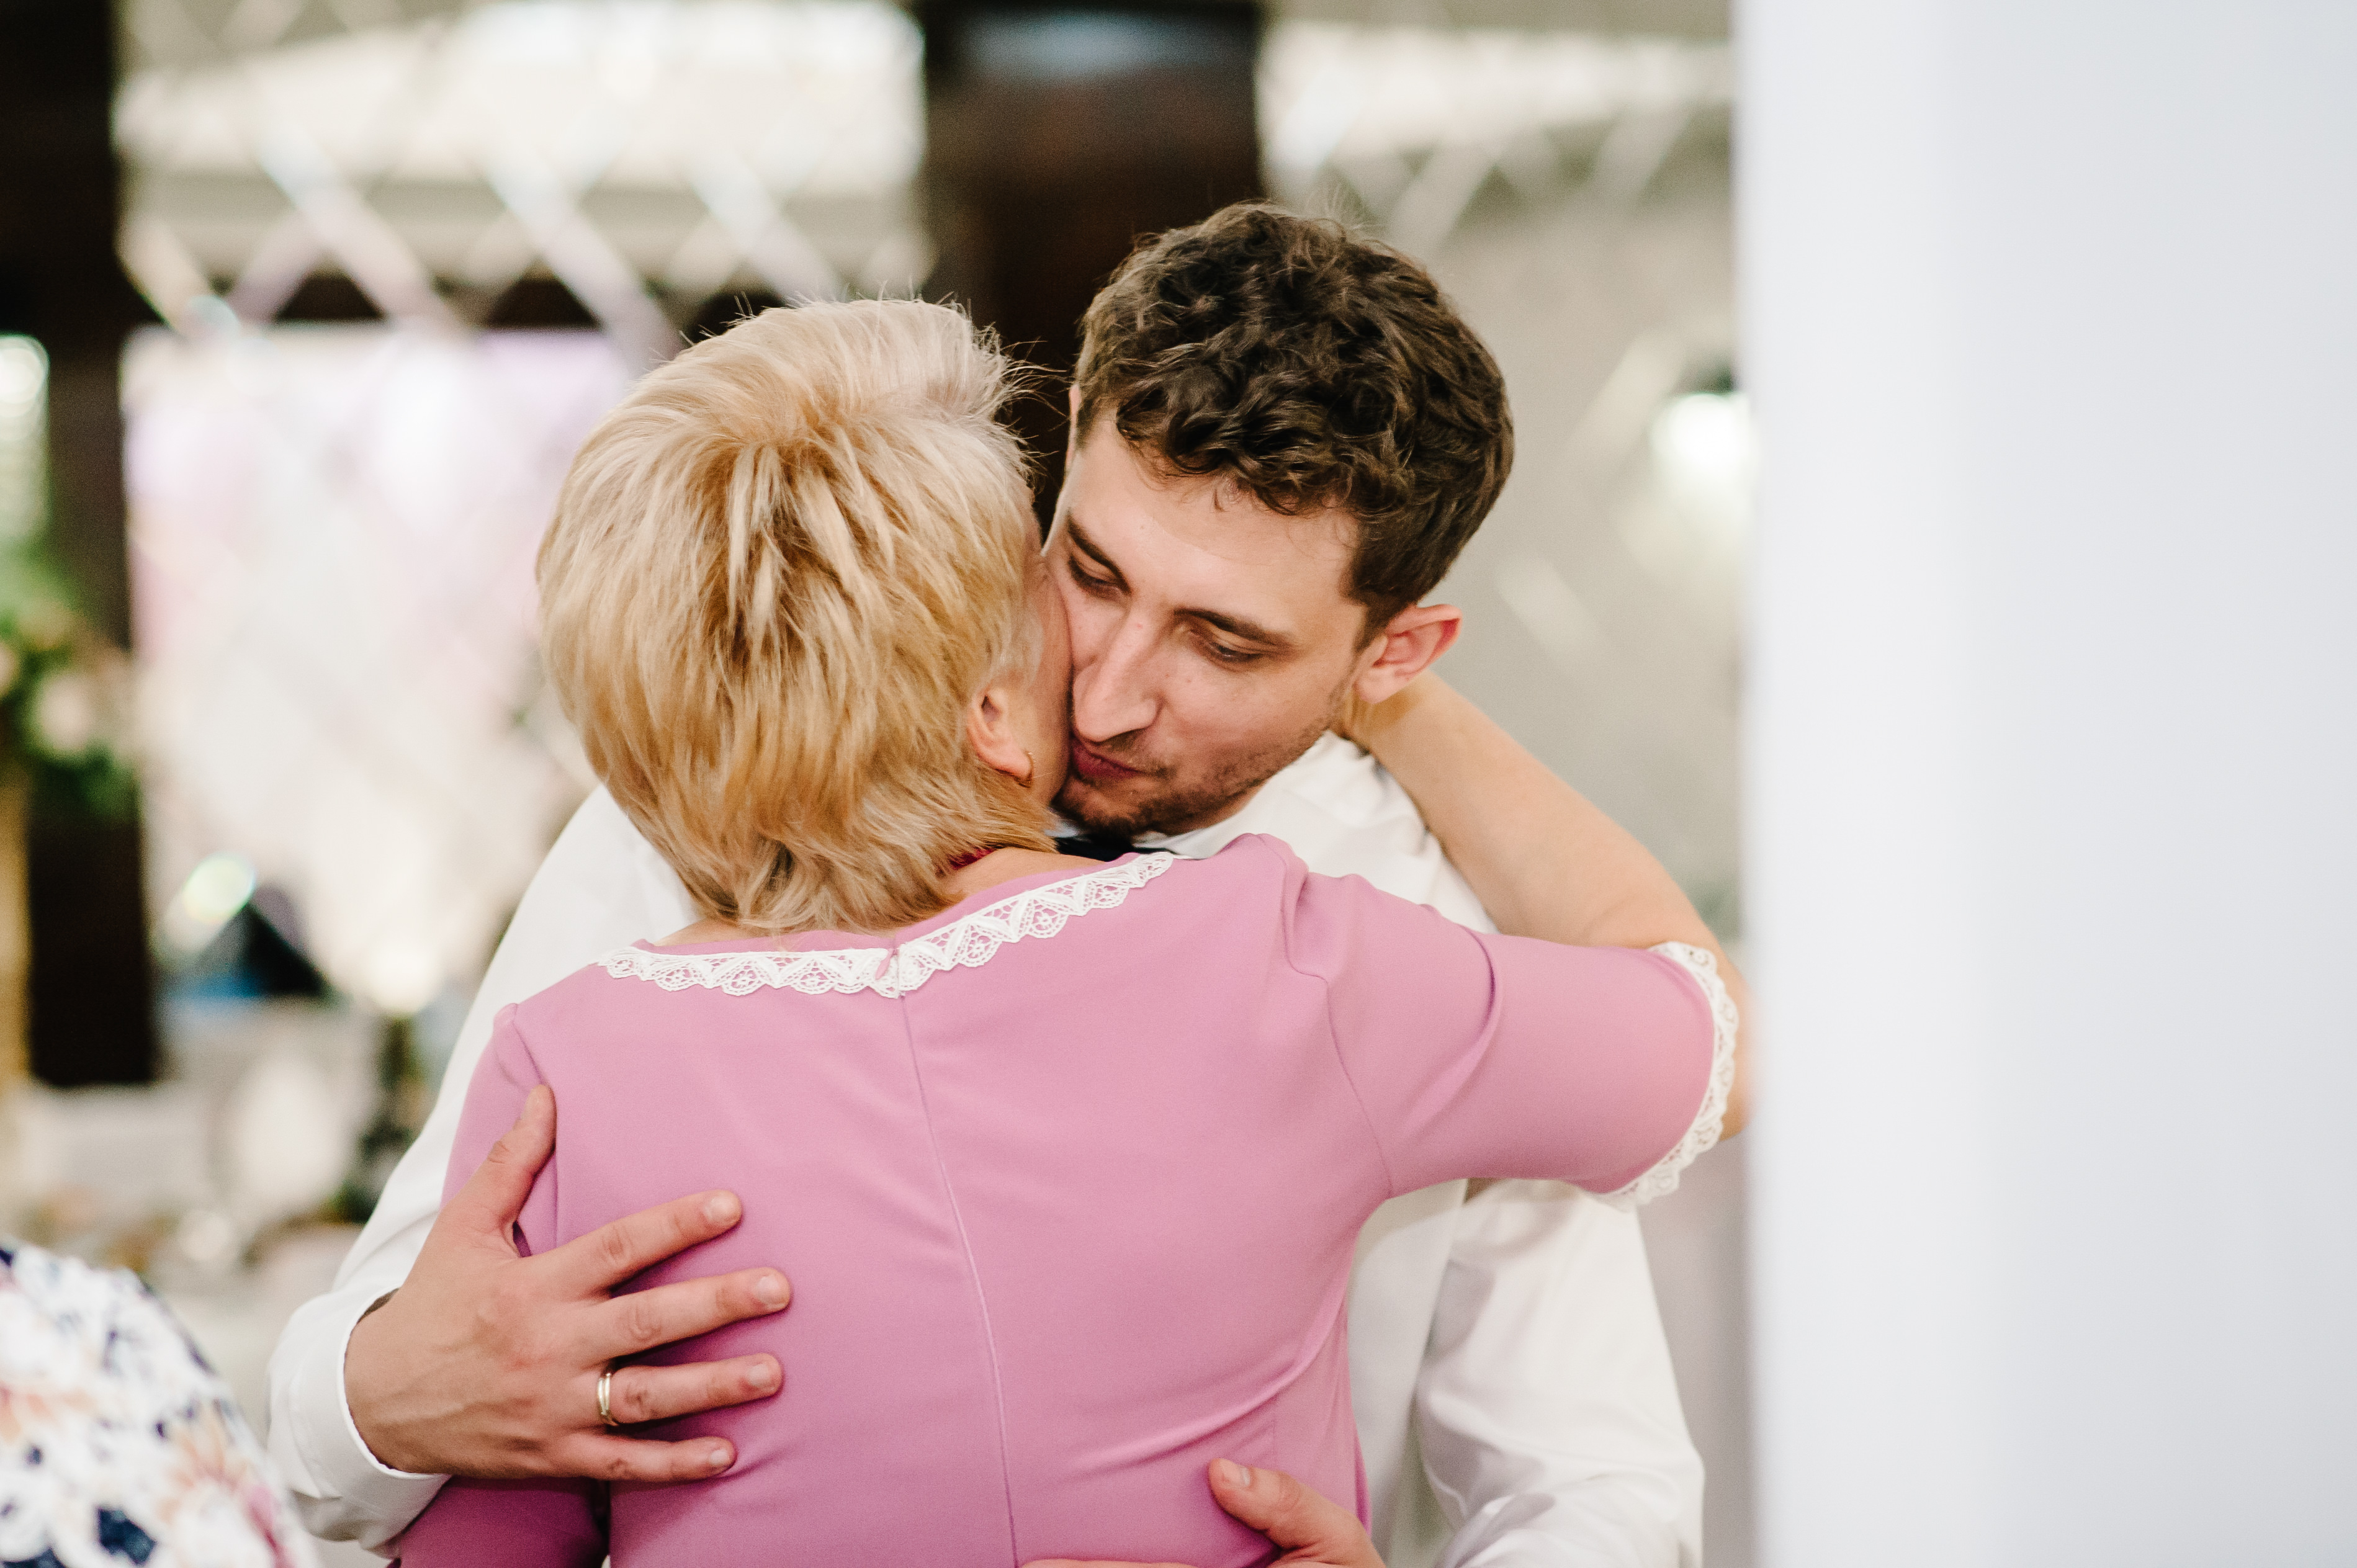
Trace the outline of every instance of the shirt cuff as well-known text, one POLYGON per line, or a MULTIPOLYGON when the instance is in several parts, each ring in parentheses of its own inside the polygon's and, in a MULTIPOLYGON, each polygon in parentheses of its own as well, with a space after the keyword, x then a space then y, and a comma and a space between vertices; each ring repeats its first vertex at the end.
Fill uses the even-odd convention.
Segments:
POLYGON ((1735 1076, 1738 1015, 1710 950, 1683 943, 1664 942, 1647 950, 1677 962, 1698 983, 1710 1012, 1714 1027, 1712 1058, 1703 1101, 1685 1134, 1667 1155, 1636 1179, 1613 1192, 1596 1195, 1601 1201, 1626 1211, 1675 1191, 1684 1169, 1719 1141, 1735 1076))
POLYGON ((317 1358, 303 1370, 290 1413, 304 1429, 298 1439, 325 1495, 341 1501, 339 1511, 347 1520, 355 1515, 368 1520, 357 1536, 361 1544, 376 1550, 397 1536, 430 1504, 447 1477, 399 1471, 380 1462, 361 1437, 350 1412, 342 1373, 350 1337, 360 1320, 385 1298, 380 1297, 352 1309, 349 1320, 327 1326, 339 1349, 333 1359, 317 1358))

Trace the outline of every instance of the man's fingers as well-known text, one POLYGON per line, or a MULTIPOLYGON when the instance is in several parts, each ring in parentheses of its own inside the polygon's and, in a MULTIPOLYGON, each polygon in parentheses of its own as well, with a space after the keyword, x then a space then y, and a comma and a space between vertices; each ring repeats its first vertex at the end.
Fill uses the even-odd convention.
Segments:
POLYGON ((594 1309, 583 1346, 587 1361, 604 1362, 706 1333, 727 1325, 779 1311, 791 1300, 787 1278, 774 1269, 756 1269, 712 1278, 687 1281, 619 1295, 594 1309))
POLYGON ((1340 1568, 1383 1568, 1355 1513, 1284 1473, 1265 1467, 1254 1468, 1221 1459, 1209 1466, 1211 1489, 1222 1507, 1238 1520, 1267 1535, 1274 1544, 1289 1550, 1292 1561, 1310 1562, 1340 1568))
POLYGON ((608 1223, 546 1254, 569 1295, 587 1296, 608 1291, 665 1258, 729 1230, 742 1215, 741 1204, 732 1192, 714 1191, 676 1199, 608 1223))
POLYGON ((611 1481, 630 1481, 661 1484, 701 1479, 722 1473, 735 1461, 734 1447, 726 1439, 705 1437, 672 1442, 585 1434, 556 1446, 549 1455, 551 1474, 611 1481))
POLYGON ((609 1389, 609 1409, 617 1421, 627 1425, 664 1420, 768 1397, 780 1390, 782 1370, 775 1358, 759 1354, 722 1361, 676 1366, 630 1366, 616 1369, 609 1389))
POLYGON ((509 1245, 509 1230, 521 1213, 538 1174, 554 1146, 555 1104, 553 1092, 546 1085, 533 1085, 515 1122, 494 1144, 480 1165, 444 1208, 442 1219, 468 1240, 495 1240, 501 1246, 509 1245))

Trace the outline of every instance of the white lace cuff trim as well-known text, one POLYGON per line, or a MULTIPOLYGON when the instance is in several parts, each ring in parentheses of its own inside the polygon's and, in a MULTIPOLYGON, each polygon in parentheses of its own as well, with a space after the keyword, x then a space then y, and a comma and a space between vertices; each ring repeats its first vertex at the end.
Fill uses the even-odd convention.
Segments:
POLYGON ((811 951, 669 953, 630 947, 597 961, 611 977, 648 980, 671 992, 696 986, 742 996, 767 988, 791 989, 806 994, 851 993, 870 989, 887 997, 905 996, 942 970, 980 967, 1009 941, 1055 936, 1073 917, 1121 905, 1130 893, 1167 871, 1178 857, 1167 853, 1147 855, 1017 894, 909 941, 891 947, 811 951))
POLYGON ((1668 941, 1649 950, 1674 960, 1688 972, 1701 987, 1714 1020, 1713 1055, 1703 1101, 1685 1134, 1669 1153, 1634 1181, 1611 1193, 1597 1196, 1618 1208, 1631 1209, 1676 1190, 1683 1170, 1718 1142, 1735 1076, 1738 1015, 1709 950, 1681 943, 1668 941))

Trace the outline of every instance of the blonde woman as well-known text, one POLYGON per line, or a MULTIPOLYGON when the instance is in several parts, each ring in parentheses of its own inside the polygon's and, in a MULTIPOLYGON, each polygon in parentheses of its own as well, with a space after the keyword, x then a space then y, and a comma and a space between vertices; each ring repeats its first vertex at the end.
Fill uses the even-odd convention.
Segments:
POLYGON ((1719 1133, 1737 1066, 1735 1013, 1706 951, 1579 948, 1471 932, 1355 880, 1316 878, 1277 841, 1248 835, 1206 861, 1134 854, 1105 865, 1058 855, 1046 830, 1065 760, 1066 650, 1014 446, 997 422, 1007 368, 954 311, 909 302, 773 310, 657 371, 586 445, 541 558, 546 662, 599 775, 707 917, 662 941, 636 943, 505 1013, 470 1090, 449 1179, 455 1190, 544 1085, 563 1109, 554 1147, 518 1224, 520 1245, 544 1251, 676 1191, 726 1187, 745 1196, 737 1229, 640 1276, 638 1287, 780 1256, 794 1260, 793 1308, 651 1353, 665 1362, 769 1350, 789 1369, 786 1399, 662 1423, 653 1435, 726 1437, 737 1457, 725 1476, 672 1487, 454 1481, 400 1543, 408 1563, 686 1564, 747 1561, 1010 1565, 1051 1557, 1178 1561, 1204 1568, 1264 1561, 1268 1542, 1222 1513, 1202 1479, 1215 1459, 1287 1471, 1330 1497, 1361 1496, 1342 1339, 1344 1286, 1359 1227, 1385 1198, 1455 1176, 1551 1176, 1632 1200, 1662 1189, 1719 1133))

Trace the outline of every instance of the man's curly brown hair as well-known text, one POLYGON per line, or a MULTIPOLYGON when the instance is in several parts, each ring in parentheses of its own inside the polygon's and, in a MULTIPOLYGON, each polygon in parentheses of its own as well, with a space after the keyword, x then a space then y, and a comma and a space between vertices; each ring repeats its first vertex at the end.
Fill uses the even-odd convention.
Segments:
POLYGON ((1342 227, 1256 203, 1230 206, 1200 224, 1160 234, 1136 250, 1087 310, 1076 372, 1078 429, 1084 432, 1109 414, 1121 436, 1179 476, 1228 478, 1281 514, 1339 506, 1361 523, 1348 592, 1366 607, 1368 637, 1437 585, 1494 503, 1512 465, 1512 432, 1501 376, 1493 359, 1418 263, 1342 227))

